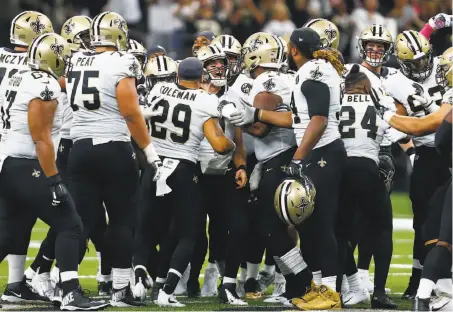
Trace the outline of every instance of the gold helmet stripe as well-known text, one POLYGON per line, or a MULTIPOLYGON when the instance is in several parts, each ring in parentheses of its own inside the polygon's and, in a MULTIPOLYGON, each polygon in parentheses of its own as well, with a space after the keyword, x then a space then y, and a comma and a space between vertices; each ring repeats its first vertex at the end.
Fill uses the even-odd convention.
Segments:
POLYGON ((103 13, 102 13, 95 17, 95 20, 94 20, 92 25, 93 31, 95 38, 99 36, 100 36, 100 24, 104 16, 111 12, 108 11, 103 13))
POLYGON ((11 24, 10 33, 11 38, 13 36, 14 36, 15 27, 14 27, 16 23, 17 20, 22 16, 30 12, 31 11, 25 11, 17 15, 14 19, 11 24))
POLYGON ((35 39, 32 44, 30 51, 30 53, 28 56, 30 61, 34 61, 36 57, 37 49, 40 43, 47 37, 52 33, 46 33, 35 39))
POLYGON ((313 19, 305 24, 303 27, 309 27, 318 22, 324 19, 318 18, 314 19, 313 19))
POLYGON ((415 54, 414 56, 416 59, 421 52, 422 54, 422 49, 420 44, 417 38, 412 32, 408 31, 403 31, 403 34, 410 45, 415 54))
POLYGON ((287 209, 287 198, 289 189, 294 181, 295 180, 286 180, 285 182, 284 180, 284 185, 282 185, 280 194, 279 195, 280 199, 279 197, 280 202, 281 212, 285 220, 288 224, 290 224, 294 225, 290 217, 289 218, 289 213, 287 209))

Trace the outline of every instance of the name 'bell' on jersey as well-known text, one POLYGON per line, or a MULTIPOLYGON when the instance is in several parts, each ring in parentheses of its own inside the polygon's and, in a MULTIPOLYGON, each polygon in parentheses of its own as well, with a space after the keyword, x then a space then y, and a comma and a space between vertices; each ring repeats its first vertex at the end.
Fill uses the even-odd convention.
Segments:
MULTIPOLYGON (((289 106, 293 84, 293 76, 290 74, 286 74, 275 71, 268 71, 259 75, 253 82, 248 101, 252 106, 255 98, 260 92, 268 92, 280 96, 283 102, 276 110, 279 111, 288 111, 290 110, 289 106)), ((295 135, 291 129, 276 127, 272 127, 267 135, 262 138, 254 138, 254 144, 255 156, 259 162, 265 162, 296 145, 295 135)))
MULTIPOLYGON (((431 73, 423 82, 416 82, 404 76, 402 72, 399 69, 395 74, 387 75, 383 81, 383 86, 385 91, 403 105, 407 112, 408 116, 417 117, 423 117, 430 113, 425 112, 423 105, 417 105, 417 107, 413 101, 409 100, 409 96, 415 94, 415 92, 422 95, 429 95, 434 102, 438 105, 442 103, 442 98, 445 92, 443 87, 437 84, 435 76, 437 71, 433 70, 431 73)), ((414 137, 412 138, 415 146, 422 146, 434 147, 434 140, 435 134, 429 134, 429 135, 414 137)), ((434 69, 438 66, 440 59, 438 56, 433 59, 434 69)))
POLYGON ((122 52, 105 51, 100 53, 94 52, 76 52, 71 58, 72 69, 66 79, 66 89, 70 104, 73 109, 73 122, 71 130, 71 138, 75 141, 90 138, 94 139, 93 144, 109 142, 110 141, 130 141, 130 134, 125 121, 120 113, 116 96, 116 89, 117 85, 121 79, 129 77, 138 78, 141 74, 141 68, 137 60, 133 55, 122 52))
POLYGON ((339 130, 347 152, 348 157, 364 157, 374 160, 378 165, 379 161, 379 156, 380 144, 383 138, 384 133, 390 126, 377 115, 375 107, 369 96, 365 94, 344 94, 340 114, 339 130))
POLYGON ((309 61, 299 68, 296 74, 296 85, 294 89, 291 101, 291 107, 293 111, 293 126, 298 146, 300 144, 310 121, 308 106, 305 96, 301 91, 301 87, 304 81, 309 80, 318 81, 324 83, 329 87, 330 93, 329 113, 327 126, 322 136, 314 148, 322 147, 340 138, 338 127, 339 122, 336 115, 340 112, 341 90, 341 79, 334 67, 327 61, 319 59, 309 61))
MULTIPOLYGON (((33 159, 37 158, 35 146, 29 130, 28 117, 28 107, 30 102, 34 99, 39 99, 47 101, 58 99, 60 95, 60 86, 55 78, 46 73, 32 71, 28 69, 20 71, 10 78, 6 91, 6 96, 0 99, 0 104, 3 110, 2 119, 4 123, 4 132, 0 144, 0 153, 7 156, 33 159)), ((61 114, 54 117, 52 132, 52 137, 56 153, 59 142, 59 133, 62 122, 61 114)), ((57 112, 62 109, 57 108, 57 112)), ((59 102, 57 106, 61 106, 59 102)))
POLYGON ((185 159, 197 163, 199 156, 200 144, 204 137, 204 123, 211 118, 216 118, 219 116, 217 109, 219 102, 217 95, 211 95, 200 89, 188 89, 174 83, 170 83, 162 82, 154 87, 148 95, 147 100, 150 105, 157 97, 162 98, 158 102, 153 104, 151 108, 160 114, 151 118, 150 127, 151 136, 158 155, 178 159, 185 159))

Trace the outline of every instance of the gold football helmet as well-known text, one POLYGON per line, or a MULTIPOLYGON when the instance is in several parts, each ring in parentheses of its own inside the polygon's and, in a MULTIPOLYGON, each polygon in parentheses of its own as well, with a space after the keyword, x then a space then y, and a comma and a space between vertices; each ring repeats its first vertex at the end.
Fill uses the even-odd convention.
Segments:
POLYGON ((147 64, 145 70, 146 81, 147 87, 150 91, 158 82, 176 82, 177 74, 177 63, 171 58, 167 56, 158 56, 151 59, 147 64))
POLYGON ((135 40, 131 39, 129 39, 129 46, 128 53, 130 53, 134 55, 142 66, 142 70, 144 70, 146 66, 147 58, 147 51, 145 47, 142 44, 135 40))
POLYGON ((270 68, 279 70, 283 61, 285 48, 281 39, 276 36, 263 32, 259 32, 250 36, 245 42, 242 49, 242 56, 246 73, 249 77, 252 71, 258 67, 270 68))
POLYGON ((93 20, 90 30, 91 43, 94 47, 98 47, 107 46, 116 47, 120 51, 126 51, 128 48, 128 27, 126 22, 122 16, 114 12, 108 12, 99 13, 93 20))
POLYGON ((53 28, 52 23, 49 18, 45 15, 39 12, 33 11, 24 11, 16 16, 12 21, 10 31, 10 42, 14 45, 28 47, 35 38, 42 34, 54 32, 53 28))
POLYGON ((437 84, 438 84, 444 87, 449 87, 450 89, 453 85, 452 81, 453 69, 453 47, 451 47, 446 50, 445 50, 440 59, 439 65, 438 66, 436 70, 436 76, 435 76, 437 84))
POLYGON ((211 44, 205 47, 201 47, 197 52, 197 58, 202 62, 205 72, 203 79, 204 82, 209 82, 218 87, 226 86, 227 80, 227 76, 228 72, 229 64, 227 56, 219 46, 211 44), (224 64, 219 67, 216 63, 217 60, 219 60, 224 64))
POLYGON ((232 79, 238 75, 242 72, 241 61, 241 52, 242 46, 238 40, 234 37, 230 35, 220 35, 215 38, 211 43, 211 45, 216 45, 220 47, 227 56, 229 61, 228 76, 228 80, 232 79))
POLYGON ((47 72, 58 79, 67 73, 71 51, 69 43, 60 35, 53 33, 47 33, 49 34, 44 34, 36 38, 28 48, 27 56, 28 60, 28 64, 30 68, 47 72))
POLYGON ((81 49, 88 50, 92 49, 90 38, 90 33, 89 33, 92 21, 88 16, 74 16, 67 20, 63 25, 61 31, 61 36, 67 40, 70 45, 72 51, 75 52, 81 49))
POLYGON ((307 176, 303 175, 301 179, 287 178, 279 185, 275 193, 274 200, 274 207, 277 214, 282 221, 288 225, 293 226, 297 226, 310 217, 313 212, 316 194, 316 190, 312 181, 307 176))
POLYGON ((389 31, 382 25, 374 24, 363 31, 360 36, 358 40, 358 48, 360 56, 365 62, 374 67, 380 66, 381 65, 388 60, 393 50, 393 40, 391 35, 389 31), (371 44, 379 44, 383 45, 383 48, 377 47, 376 46, 372 47, 368 46, 369 42, 371 44))
POLYGON ((407 77, 418 82, 421 82, 428 78, 431 74, 433 69, 433 64, 432 47, 428 40, 421 33, 411 30, 407 31, 404 31, 397 36, 395 43, 395 54, 398 62, 401 68, 402 73, 407 77))
POLYGON ((312 29, 317 32, 321 39, 322 46, 325 48, 329 47, 330 48, 338 49, 339 42, 340 38, 340 33, 337 26, 329 20, 321 18, 317 18, 309 21, 302 26, 307 27, 312 29))

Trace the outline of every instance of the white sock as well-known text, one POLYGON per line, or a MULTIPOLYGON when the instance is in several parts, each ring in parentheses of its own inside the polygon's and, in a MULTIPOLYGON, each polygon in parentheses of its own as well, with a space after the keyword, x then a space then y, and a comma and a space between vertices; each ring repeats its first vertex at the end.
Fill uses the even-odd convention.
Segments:
POLYGON ((348 279, 347 279, 346 275, 343 275, 341 289, 341 293, 344 294, 350 291, 348 279))
POLYGON ((275 273, 275 265, 266 265, 265 263, 263 270, 271 275, 274 275, 275 273))
POLYGON ((24 273, 27 279, 31 280, 36 274, 36 272, 30 267, 28 267, 25 271, 24 273))
POLYGON ((283 276, 284 275, 278 272, 275 272, 275 275, 274 284, 280 283, 284 283, 285 281, 285 277, 283 276))
POLYGON ((73 279, 77 279, 78 277, 78 272, 76 271, 67 271, 63 272, 60 272, 61 280, 61 282, 65 282, 73 279))
POLYGON ((244 282, 245 282, 247 274, 247 268, 243 268, 241 267, 240 275, 239 277, 239 281, 244 282))
POLYGON ((358 268, 359 277, 362 279, 368 279, 369 281, 369 270, 359 269, 358 268))
POLYGON ((415 259, 413 259, 413 268, 422 270, 423 268, 423 267, 420 262, 419 260, 415 259))
POLYGON ((41 281, 46 281, 50 279, 50 272, 44 272, 46 273, 42 273, 38 275, 38 279, 41 281))
POLYGON ((442 278, 444 279, 439 279, 436 284, 435 290, 437 295, 438 292, 442 294, 448 294, 451 298, 452 294, 452 279, 450 278, 442 278))
POLYGON ((260 265, 260 263, 256 264, 247 262, 247 273, 246 280, 250 279, 251 278, 257 279, 258 277, 260 265))
POLYGON ((327 286, 333 290, 336 291, 336 276, 330 276, 328 277, 322 277, 322 284, 327 286))
POLYGON ((112 274, 108 275, 104 275, 100 274, 99 277, 99 282, 108 282, 112 281, 112 274))
POLYGON ((236 278, 224 277, 223 279, 223 283, 221 284, 228 284, 228 283, 232 284, 236 284, 236 278))
POLYGON ((130 268, 124 269, 114 268, 112 269, 113 281, 113 288, 116 289, 121 289, 129 285, 131 275, 130 273, 131 269, 130 268))
POLYGON ((166 280, 166 278, 156 277, 156 283, 158 283, 165 284, 166 280))
POLYGON ((11 254, 7 256, 8 264, 8 284, 22 281, 24 274, 25 267, 26 255, 11 255, 11 254))
POLYGON ((361 279, 358 272, 357 272, 352 275, 347 277, 347 279, 349 286, 350 291, 361 291, 363 287, 362 284, 361 279))
POLYGON ((225 272, 225 261, 215 261, 220 276, 223 277, 225 272))
POLYGON ((417 297, 424 299, 430 298, 431 296, 431 294, 435 286, 435 283, 429 279, 423 278, 420 280, 420 282, 417 293, 417 297))
POLYGON ((318 286, 322 284, 322 276, 321 271, 314 271, 316 272, 312 272, 313 277, 313 281, 314 281, 317 286, 318 284, 318 286))
POLYGON ((216 263, 214 263, 208 262, 208 264, 206 268, 207 269, 218 269, 216 263))

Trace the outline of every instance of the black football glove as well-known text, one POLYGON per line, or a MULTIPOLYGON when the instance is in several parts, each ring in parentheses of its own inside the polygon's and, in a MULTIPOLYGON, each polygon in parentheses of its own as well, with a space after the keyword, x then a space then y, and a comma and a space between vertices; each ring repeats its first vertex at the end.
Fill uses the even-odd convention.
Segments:
POLYGON ((68 201, 69 193, 66 187, 62 182, 61 178, 58 173, 55 175, 47 178, 48 185, 50 186, 52 194, 52 206, 56 207, 68 201))
POLYGON ((303 168, 302 161, 300 160, 294 160, 294 158, 286 168, 285 172, 286 176, 294 178, 300 179, 303 174, 303 168))

